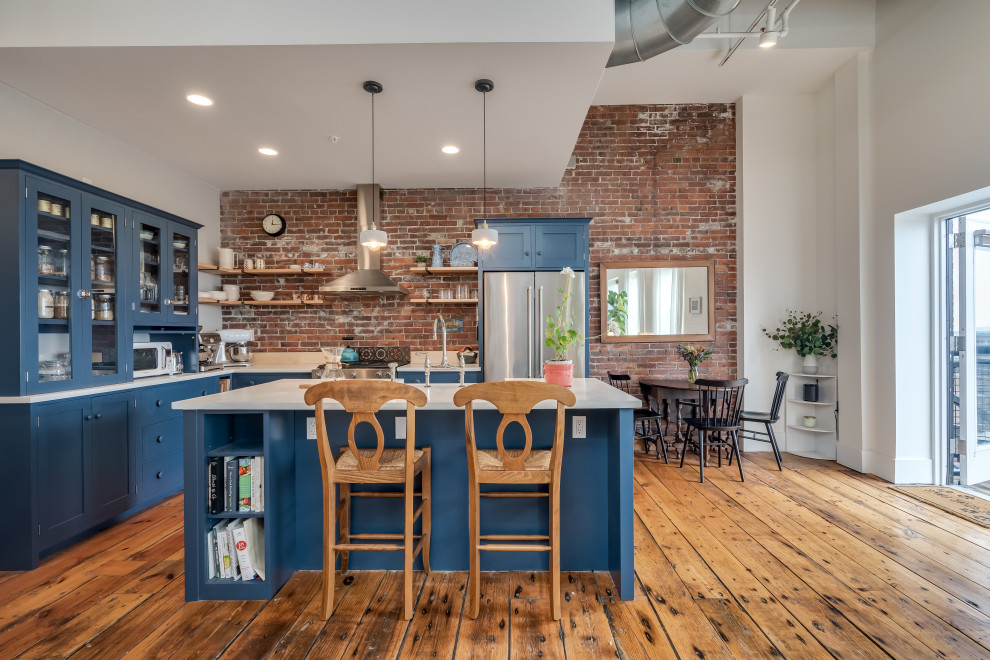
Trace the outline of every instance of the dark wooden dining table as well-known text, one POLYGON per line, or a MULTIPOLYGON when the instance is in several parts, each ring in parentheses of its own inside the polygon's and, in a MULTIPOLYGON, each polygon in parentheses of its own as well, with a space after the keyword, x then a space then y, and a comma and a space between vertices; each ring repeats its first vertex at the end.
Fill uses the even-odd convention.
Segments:
POLYGON ((675 425, 674 442, 682 442, 686 439, 681 431, 681 404, 688 402, 694 403, 699 401, 698 386, 686 379, 675 379, 664 377, 645 376, 639 379, 641 385, 656 392, 650 395, 662 406, 659 412, 663 413, 663 402, 668 402, 666 414, 668 426, 672 421, 675 425))

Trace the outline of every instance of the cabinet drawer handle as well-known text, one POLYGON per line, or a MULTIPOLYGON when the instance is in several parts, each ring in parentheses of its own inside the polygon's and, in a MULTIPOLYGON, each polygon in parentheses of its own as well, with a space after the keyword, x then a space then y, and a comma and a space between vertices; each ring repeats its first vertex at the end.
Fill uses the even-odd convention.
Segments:
POLYGON ((162 479, 163 475, 163 472, 160 471, 156 473, 156 479, 162 479))
POLYGON ((160 435, 158 435, 156 439, 157 444, 158 443, 162 443, 163 437, 160 435))
POLYGON ((161 407, 162 405, 162 400, 158 399, 160 400, 156 400, 156 407, 161 407))

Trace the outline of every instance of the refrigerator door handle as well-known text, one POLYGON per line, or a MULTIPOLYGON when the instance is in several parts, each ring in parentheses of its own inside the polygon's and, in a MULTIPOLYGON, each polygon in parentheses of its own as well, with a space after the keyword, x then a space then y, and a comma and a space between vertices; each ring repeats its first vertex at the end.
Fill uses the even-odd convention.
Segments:
POLYGON ((529 331, 527 334, 527 350, 528 356, 527 377, 532 378, 533 351, 532 346, 533 340, 532 327, 533 329, 532 316, 533 305, 532 294, 533 286, 527 286, 527 327, 529 331))
MULTIPOLYGON (((538 312, 537 325, 533 330, 538 332, 538 330, 543 318, 543 286, 538 287, 538 312)), ((544 377, 543 370, 543 360, 539 359, 540 367, 539 365, 540 377, 544 377)))

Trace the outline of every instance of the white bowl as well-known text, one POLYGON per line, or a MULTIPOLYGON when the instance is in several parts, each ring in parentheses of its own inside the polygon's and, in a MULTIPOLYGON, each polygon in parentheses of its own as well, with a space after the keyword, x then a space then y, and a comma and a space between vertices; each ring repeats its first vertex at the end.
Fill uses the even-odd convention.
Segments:
POLYGON ((226 292, 222 291, 211 291, 211 297, 219 301, 225 301, 228 297, 226 292))
POLYGON ((256 301, 271 301, 274 297, 275 293, 268 291, 251 291, 250 294, 252 298, 256 301))
POLYGON ((253 338, 253 331, 249 329, 233 329, 224 329, 219 331, 221 340, 228 343, 235 343, 251 341, 253 338))

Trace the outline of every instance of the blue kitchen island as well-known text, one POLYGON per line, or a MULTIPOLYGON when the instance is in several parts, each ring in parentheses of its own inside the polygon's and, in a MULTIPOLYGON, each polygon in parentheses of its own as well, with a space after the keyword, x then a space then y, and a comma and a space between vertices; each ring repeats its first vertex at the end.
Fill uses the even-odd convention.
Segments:
MULTIPOLYGON (((247 600, 271 598, 296 570, 319 570, 322 566, 322 487, 316 443, 307 430, 315 412, 303 402, 303 380, 284 380, 175 403, 173 407, 184 411, 184 436, 186 600, 247 600), (247 517, 260 518, 264 527, 265 578, 248 581, 209 578, 208 532, 221 520, 247 517), (208 459, 212 457, 264 457, 264 512, 208 513, 208 459)), ((642 402, 596 379, 574 379, 575 407, 568 409, 561 484, 561 569, 567 571, 609 570, 623 600, 633 599, 633 412, 642 402), (574 415, 586 417, 586 438, 572 438, 574 415)), ((464 434, 464 411, 451 402, 458 385, 438 383, 427 389, 428 405, 416 411, 416 445, 432 449, 432 518, 431 569, 437 571, 468 571, 468 480, 464 434)), ((546 533, 548 513, 544 499, 481 498, 482 533, 546 533)), ((352 533, 401 530, 401 506, 391 498, 355 498, 352 507, 352 533)), ((484 553, 481 570, 548 570, 546 553, 484 553)), ((553 402, 544 402, 530 416, 535 448, 550 448, 555 410, 553 402)), ((401 553, 353 552, 350 559, 351 570, 378 569, 401 570, 401 553)), ((396 439, 397 417, 405 417, 405 403, 389 402, 378 415, 389 447, 404 447, 404 434, 396 439)), ((345 440, 350 416, 335 403, 326 402, 327 427, 335 454, 345 440)), ((495 409, 477 404, 475 411, 480 446, 494 447, 494 431, 501 417, 495 409)), ((370 437, 362 444, 360 431, 371 432, 367 424, 358 427, 358 446, 371 446, 370 437)), ((512 447, 509 427, 506 444, 512 447)))

